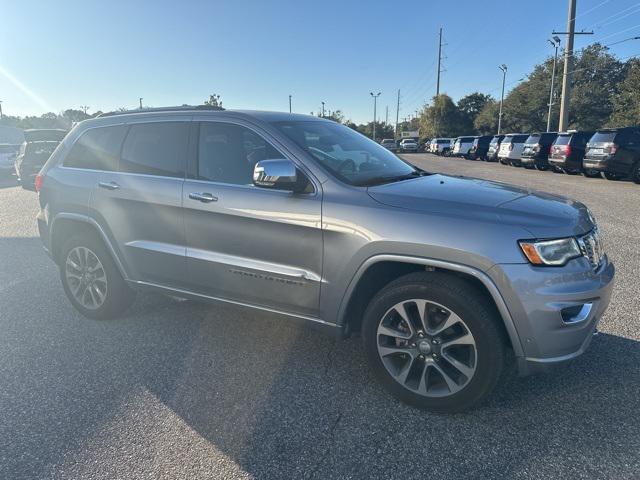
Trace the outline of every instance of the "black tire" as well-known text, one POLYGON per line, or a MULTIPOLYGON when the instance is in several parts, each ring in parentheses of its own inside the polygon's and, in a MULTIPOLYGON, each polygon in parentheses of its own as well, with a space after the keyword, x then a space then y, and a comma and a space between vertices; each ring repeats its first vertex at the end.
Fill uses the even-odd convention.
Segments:
POLYGON ((631 178, 634 183, 639 184, 640 184, 640 161, 638 161, 633 167, 631 171, 631 178))
POLYGON ((545 171, 549 170, 549 166, 545 165, 540 165, 536 164, 535 167, 538 171, 545 171))
POLYGON ((600 178, 602 173, 596 170, 585 170, 582 172, 585 177, 590 178, 600 178))
POLYGON ((463 411, 478 405, 488 397, 497 385, 505 364, 505 342, 496 312, 491 303, 468 282, 448 274, 436 272, 421 272, 404 276, 394 281, 377 293, 370 303, 364 315, 362 331, 363 340, 368 362, 375 376, 385 389, 402 401, 416 407, 436 412, 451 413, 463 411), (422 299, 436 303, 458 315, 474 338, 477 358, 474 375, 462 389, 452 394, 438 397, 422 395, 395 380, 385 366, 378 352, 378 326, 386 318, 385 314, 396 304, 409 299, 422 299))
POLYGON ((612 181, 617 181, 621 179, 623 177, 620 175, 615 173, 607 172, 602 172, 602 176, 606 179, 612 181))
POLYGON ((117 318, 131 305, 135 298, 135 291, 130 288, 120 273, 113 259, 102 241, 97 235, 88 233, 73 235, 65 241, 61 249, 59 272, 61 281, 65 292, 72 305, 84 316, 92 319, 103 320, 117 318), (70 252, 77 247, 82 247, 87 249, 97 257, 102 265, 107 280, 105 298, 101 305, 94 309, 87 308, 76 299, 71 290, 71 286, 66 274, 66 262, 70 252))

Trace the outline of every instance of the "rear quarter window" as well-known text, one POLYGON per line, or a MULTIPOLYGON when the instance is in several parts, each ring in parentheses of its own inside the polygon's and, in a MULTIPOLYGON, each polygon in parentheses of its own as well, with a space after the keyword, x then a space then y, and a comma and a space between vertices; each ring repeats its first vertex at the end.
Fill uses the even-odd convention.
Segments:
POLYGON ((63 162, 63 166, 77 168, 111 171, 117 170, 118 166, 118 157, 127 128, 123 125, 99 127, 85 131, 75 142, 63 162))

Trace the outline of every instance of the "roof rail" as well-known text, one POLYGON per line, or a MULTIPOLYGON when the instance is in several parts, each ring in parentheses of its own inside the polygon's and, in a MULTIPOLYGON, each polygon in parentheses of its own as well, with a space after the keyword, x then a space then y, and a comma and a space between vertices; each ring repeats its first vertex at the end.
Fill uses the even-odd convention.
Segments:
POLYGON ((106 117, 120 115, 140 113, 155 112, 187 111, 201 110, 218 111, 225 110, 222 106, 200 105, 195 106, 191 105, 184 105, 180 106, 157 107, 116 111, 108 112, 98 115, 98 117, 106 117))

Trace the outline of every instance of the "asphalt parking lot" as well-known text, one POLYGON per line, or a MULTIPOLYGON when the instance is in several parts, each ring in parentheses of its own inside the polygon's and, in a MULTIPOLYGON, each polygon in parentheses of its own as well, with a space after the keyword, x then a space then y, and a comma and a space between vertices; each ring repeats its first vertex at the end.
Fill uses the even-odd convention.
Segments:
POLYGON ((418 153, 404 157, 427 170, 499 180, 573 197, 588 205, 598 220, 608 251, 617 268, 617 282, 611 304, 588 353, 572 363, 543 376, 510 379, 485 406, 468 413, 450 416, 425 413, 403 405, 381 391, 368 372, 359 339, 336 340, 272 316, 228 306, 210 306, 152 294, 143 294, 124 318, 104 323, 83 319, 66 300, 54 266, 42 250, 35 226, 36 196, 8 181, 0 182, 0 479, 66 478, 404 478, 638 478, 640 464, 640 185, 534 171, 418 153))

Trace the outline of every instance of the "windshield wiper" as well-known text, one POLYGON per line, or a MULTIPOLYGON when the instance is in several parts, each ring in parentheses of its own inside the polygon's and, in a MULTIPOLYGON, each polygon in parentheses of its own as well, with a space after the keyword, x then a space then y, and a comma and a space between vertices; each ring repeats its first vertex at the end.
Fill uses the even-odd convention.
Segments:
POLYGON ((373 186, 387 183, 391 183, 405 180, 409 179, 423 176, 428 174, 427 172, 417 169, 407 174, 392 176, 383 176, 375 177, 366 180, 357 184, 359 186, 373 186))

